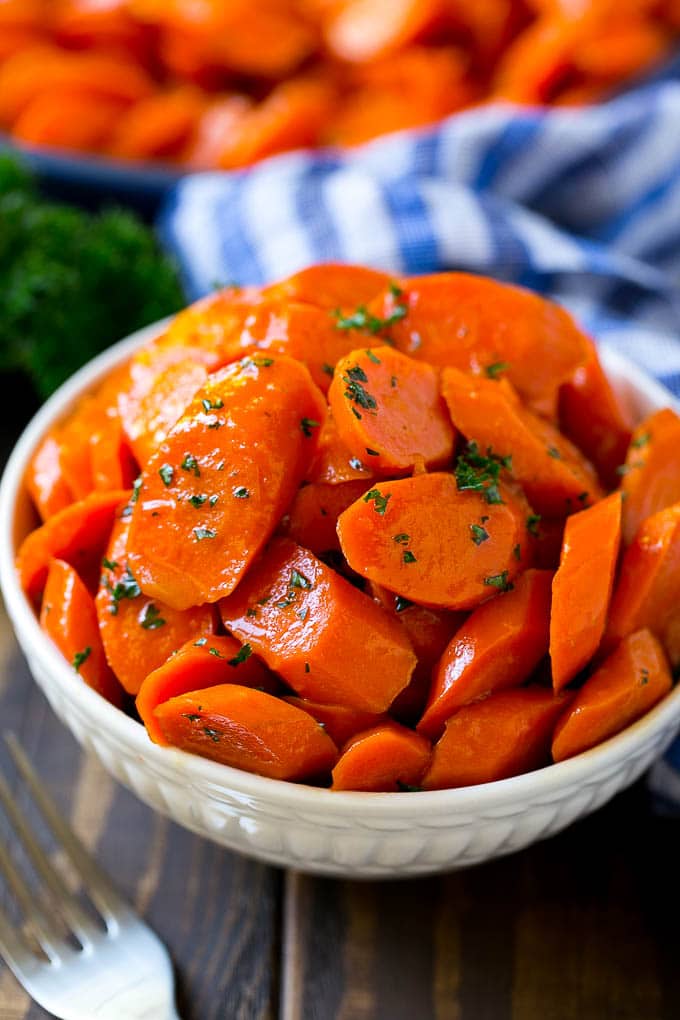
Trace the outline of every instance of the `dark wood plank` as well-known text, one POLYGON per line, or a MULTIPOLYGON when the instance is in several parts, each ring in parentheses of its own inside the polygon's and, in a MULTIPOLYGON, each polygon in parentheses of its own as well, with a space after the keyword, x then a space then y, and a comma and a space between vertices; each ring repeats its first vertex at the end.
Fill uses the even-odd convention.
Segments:
POLYGON ((366 884, 289 876, 287 880, 282 1020, 549 1020, 675 1020, 680 1014, 680 891, 676 878, 680 839, 679 825, 653 815, 645 788, 640 784, 597 814, 559 836, 516 855, 466 871, 414 882, 366 884))

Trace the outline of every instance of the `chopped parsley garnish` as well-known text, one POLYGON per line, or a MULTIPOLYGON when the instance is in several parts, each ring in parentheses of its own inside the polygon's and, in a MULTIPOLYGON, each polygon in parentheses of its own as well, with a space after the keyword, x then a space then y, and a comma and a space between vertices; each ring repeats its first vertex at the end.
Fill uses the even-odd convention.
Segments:
POLYGON ((368 359, 372 362, 377 365, 381 364, 380 359, 374 354, 372 350, 368 349, 365 352, 368 359))
POLYGON ((147 630, 154 630, 166 625, 166 620, 162 618, 158 609, 153 603, 149 603, 145 608, 140 619, 140 625, 147 630))
POLYGON ((159 468, 158 472, 165 486, 168 487, 172 484, 174 477, 174 469, 171 465, 166 463, 159 468))
POLYGON ((509 363, 504 361, 498 361, 485 367, 485 373, 488 378, 497 379, 503 372, 507 371, 509 367, 509 363))
POLYGON ((374 450, 370 448, 367 447, 365 448, 367 455, 372 456, 380 456, 379 451, 374 450))
POLYGON ((109 612, 113 615, 117 615, 120 601, 124 599, 133 599, 141 596, 141 590, 129 567, 126 566, 121 577, 116 581, 115 585, 108 580, 104 581, 104 587, 110 592, 112 602, 109 606, 109 612))
POLYGON ((191 722, 198 722, 201 720, 201 716, 197 714, 189 713, 183 713, 183 717, 188 719, 191 722))
POLYGON ((547 447, 547 452, 549 456, 555 459, 561 459, 561 454, 559 450, 554 446, 547 447))
POLYGON ((355 457, 351 457, 348 462, 350 467, 358 471, 366 471, 366 468, 359 458, 355 457))
POLYGON ((410 540, 410 536, 406 533, 399 533, 393 536, 393 541, 401 545, 406 545, 410 540))
POLYGON ((245 643, 234 657, 228 660, 228 666, 236 667, 247 660, 252 654, 252 649, 249 643, 245 643))
POLYGON ((306 590, 310 590, 312 587, 312 582, 303 574, 297 570, 293 569, 290 576, 289 586, 293 588, 298 588, 306 590))
POLYGON ((113 571, 117 569, 119 565, 116 561, 112 561, 105 557, 102 560, 102 564, 105 569, 113 571))
POLYGON ((200 638, 194 642, 194 646, 201 647, 205 646, 207 643, 207 639, 206 637, 202 637, 200 638))
POLYGON ((205 398, 202 401, 203 408, 207 413, 214 410, 218 410, 224 407, 223 399, 219 398, 212 402, 209 399, 205 398))
POLYGON ((373 502, 375 512, 384 517, 388 502, 391 497, 390 493, 383 495, 377 488, 369 490, 364 496, 362 501, 367 502, 373 502))
POLYGON ((130 502, 135 503, 138 501, 140 492, 142 485, 142 476, 140 475, 133 483, 132 489, 132 493, 130 502))
MULTIPOLYGON (((381 318, 372 314, 363 303, 357 307, 354 312, 345 316, 340 309, 336 309, 330 313, 336 320, 336 328, 344 331, 355 330, 367 332, 372 335, 376 335, 402 319, 407 315, 408 309, 406 303, 400 302, 395 305, 393 310, 386 318, 381 318)), ((401 290, 398 294, 392 292, 395 297, 401 297, 401 290)))
POLYGON ((637 437, 631 441, 631 447, 637 449, 643 448, 648 445, 652 437, 650 432, 646 432, 637 437))
POLYGON ((82 651, 77 652, 74 656, 72 663, 73 667, 76 672, 80 671, 81 667, 89 658, 92 650, 90 646, 86 646, 82 651))
POLYGON ((212 539, 216 538, 217 532, 213 529, 202 527, 193 527, 193 533, 197 542, 207 539, 212 539))
POLYGON ((220 742, 220 738, 221 736, 220 732, 212 728, 204 727, 202 732, 208 737, 215 743, 220 742))
POLYGON ((507 592, 513 589, 514 585, 508 579, 508 571, 506 570, 501 573, 496 575, 491 575, 485 578, 483 584, 497 588, 500 592, 507 592))
POLYGON ((235 498, 244 499, 249 498, 251 494, 249 489, 245 487, 241 486, 233 489, 233 494, 235 498))
POLYGON ((305 622, 308 615, 309 610, 307 606, 305 606, 295 611, 297 616, 302 621, 300 622, 305 622))
POLYGON ((307 439, 313 435, 313 429, 318 428, 320 424, 318 421, 304 417, 300 420, 300 426, 303 433, 307 439))
POLYGON ((198 508, 202 506, 206 502, 208 498, 207 494, 196 494, 188 498, 188 501, 193 507, 198 508))
POLYGON ((540 514, 532 514, 527 517, 526 524, 527 531, 533 536, 539 538, 539 531, 538 526, 542 518, 540 514))
POLYGON ((186 453, 180 467, 186 471, 194 474, 195 477, 200 477, 200 470, 196 457, 189 453, 186 453))
POLYGON ((411 564, 417 562, 415 555, 409 550, 405 550, 403 553, 403 562, 406 564, 411 564))
POLYGON ((294 602, 294 597, 291 597, 282 599, 275 603, 276 608, 284 609, 290 607, 294 602))
POLYGON ((472 541, 477 545, 480 545, 490 537, 488 532, 484 527, 477 524, 471 524, 470 527, 472 541))
POLYGON ((324 362, 322 365, 322 371, 326 374, 332 379, 334 375, 334 367, 329 364, 324 362))
POLYGON ((208 649, 208 653, 214 657, 220 658, 226 658, 215 646, 210 646, 208 649))
POLYGON ((210 507, 214 507, 217 503, 219 498, 218 495, 214 494, 209 498, 209 503, 210 507))
POLYGON ((212 420, 206 424, 209 429, 219 429, 225 425, 225 421, 216 417, 217 416, 212 416, 212 420))
POLYGON ((397 779, 396 784, 399 792, 422 792, 422 787, 414 785, 409 784, 397 779))
POLYGON ((649 671, 645 668, 640 669, 640 685, 642 686, 646 685, 649 681, 649 671))
POLYGON ((377 402, 373 396, 366 390, 363 384, 368 381, 366 374, 360 366, 356 365, 348 369, 342 379, 346 387, 344 395, 349 400, 356 404, 364 410, 374 411, 377 407, 377 402))
POLYGON ((490 504, 499 504, 503 502, 498 485, 502 469, 511 470, 511 457, 496 455, 489 446, 486 455, 481 454, 476 442, 472 441, 467 444, 466 450, 458 456, 454 471, 457 486, 460 491, 476 491, 490 504))
POLYGON ((400 613, 409 608, 413 605, 413 602, 406 598, 398 595, 396 598, 394 608, 396 613, 400 613))

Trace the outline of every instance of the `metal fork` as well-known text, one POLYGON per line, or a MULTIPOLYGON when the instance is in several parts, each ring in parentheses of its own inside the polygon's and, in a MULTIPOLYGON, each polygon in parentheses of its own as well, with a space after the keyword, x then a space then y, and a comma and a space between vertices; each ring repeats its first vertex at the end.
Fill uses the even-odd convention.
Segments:
POLYGON ((0 841, 0 872, 23 915, 24 926, 18 930, 0 905, 0 954, 31 997, 59 1020, 180 1020, 174 1005, 174 980, 168 952, 156 935, 135 915, 62 818, 14 736, 8 733, 5 738, 17 769, 54 834, 59 847, 78 874, 84 891, 101 919, 100 925, 83 907, 36 838, 4 779, 0 775, 0 804, 35 871, 50 895, 48 910, 28 884, 4 843, 0 841))

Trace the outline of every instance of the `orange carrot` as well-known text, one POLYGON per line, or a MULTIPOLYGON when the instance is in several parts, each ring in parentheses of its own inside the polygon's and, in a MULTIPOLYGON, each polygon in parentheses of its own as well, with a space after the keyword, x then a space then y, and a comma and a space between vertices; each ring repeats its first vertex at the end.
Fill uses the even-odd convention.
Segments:
POLYGON ((371 600, 305 550, 286 539, 275 539, 259 562, 255 564, 233 594, 219 604, 225 627, 240 640, 249 643, 254 651, 302 697, 374 713, 384 712, 408 682, 417 661, 410 644, 399 623, 371 600))
POLYGON ((246 323, 261 299, 259 290, 253 287, 243 288, 229 286, 219 289, 192 304, 175 316, 168 326, 165 334, 152 345, 139 351, 138 366, 139 382, 143 381, 146 374, 143 369, 152 367, 157 375, 159 366, 153 364, 159 352, 175 349, 174 358, 191 357, 205 365, 207 371, 213 371, 245 353, 249 343, 249 339, 242 345, 238 339, 246 323), (176 352, 178 347, 189 348, 183 352, 176 352))
POLYGON ((587 750, 615 735, 646 713, 671 689, 672 679, 660 642, 647 630, 640 630, 626 637, 617 648, 577 693, 573 702, 557 724, 552 747, 554 761, 561 761, 587 750))
POLYGON ((138 465, 124 436, 119 417, 112 415, 105 420, 102 427, 90 436, 90 452, 92 480, 94 489, 104 491, 130 489, 139 472, 138 465))
POLYGON ((443 654, 434 677, 425 711, 418 725, 417 730, 433 740, 440 736, 448 719, 462 706, 494 692, 523 683, 536 667, 548 650, 552 574, 548 571, 528 570, 518 580, 514 590, 477 608, 456 633, 443 654))
POLYGON ((280 531, 298 544, 308 549, 316 555, 320 555, 330 550, 341 551, 336 529, 338 516, 367 491, 367 482, 355 481, 336 485, 320 483, 305 485, 298 492, 292 504, 289 512, 282 520, 280 531))
POLYGON ((37 599, 44 587, 47 577, 50 560, 56 558, 67 561, 89 585, 98 576, 99 564, 113 525, 116 509, 129 495, 124 492, 96 492, 56 513, 24 539, 17 556, 17 568, 23 589, 31 599, 37 599))
POLYGON ((417 787, 430 763, 432 751, 429 741, 412 731, 390 720, 355 736, 343 750, 332 772, 332 789, 336 791, 345 790, 360 790, 372 792, 388 792, 417 787))
POLYGON ((351 567, 363 576, 411 600, 432 608, 471 609, 501 591, 511 589, 513 580, 527 563, 528 535, 526 525, 529 510, 525 502, 503 483, 494 483, 494 490, 478 491, 460 491, 453 474, 434 473, 380 484, 370 490, 339 517, 338 526, 341 548, 351 567))
POLYGON ((524 688, 501 691, 482 700, 465 706, 449 719, 444 733, 434 748, 432 764, 422 781, 423 788, 428 790, 469 786, 504 779, 540 768, 549 763, 550 746, 555 723, 572 696, 566 692, 557 695, 537 685, 524 688))
POLYGON ((680 502, 653 515, 643 522, 623 557, 619 578, 614 591, 603 647, 606 652, 611 651, 624 637, 646 627, 661 638, 680 600, 680 502))
POLYGON ((273 358, 257 355, 212 374, 146 466, 131 521, 128 552, 131 567, 145 593, 180 610, 205 602, 214 602, 233 591, 292 500, 314 451, 326 407, 305 366, 283 356, 273 358))
POLYGON ((178 156, 189 142, 208 101, 197 90, 187 85, 143 99, 120 116, 110 143, 110 152, 118 157, 142 160, 154 158, 172 159, 178 156))
POLYGON ((577 369, 571 379, 564 384, 560 390, 559 407, 560 429, 584 454, 595 466, 604 485, 608 488, 617 488, 620 480, 617 469, 624 461, 631 437, 631 425, 629 417, 610 384, 602 368, 594 345, 590 345, 590 356, 588 361, 577 369))
POLYGON ((156 720, 166 742, 176 747, 233 767, 272 778, 294 781, 317 778, 329 773, 337 758, 337 749, 322 727, 308 714, 282 700, 260 691, 234 684, 224 684, 173 698, 155 708, 156 720))
POLYGON ((108 661, 125 690, 132 695, 137 694, 145 678, 165 662, 171 654, 189 641, 214 634, 215 616, 212 606, 199 606, 183 611, 174 610, 160 601, 147 598, 142 592, 130 567, 126 551, 131 517, 118 514, 104 559, 100 584, 95 601, 101 635, 108 661))
POLYGON ((136 698, 136 707, 151 739, 156 743, 166 744, 165 738, 154 713, 158 706, 171 699, 190 692, 228 683, 257 688, 272 694, 277 690, 277 680, 252 653, 248 645, 241 646, 232 636, 204 635, 198 638, 192 638, 173 654, 161 665, 146 676, 142 682, 136 698))
POLYGON ((338 6, 337 11, 326 26, 326 40, 332 52, 341 60, 361 62, 373 60, 398 50, 408 44, 421 38, 434 28, 445 13, 445 4, 440 0, 394 0, 387 6, 380 0, 350 0, 338 6))
POLYGON ((623 474, 621 487, 624 495, 623 514, 623 540, 627 544, 632 541, 641 523, 650 516, 680 500, 680 417, 671 409, 664 409, 656 412, 639 424, 634 431, 625 464, 621 470, 623 474))
POLYGON ((509 459, 513 476, 522 486, 532 507, 540 514, 558 518, 597 501, 603 494, 592 467, 572 444, 551 424, 524 408, 507 382, 471 377, 456 369, 444 369, 442 377, 442 390, 455 425, 468 440, 475 443, 480 450, 493 450, 494 454, 509 459))
POLYGON ((550 651, 554 689, 559 692, 593 657, 603 637, 611 598, 621 539, 621 493, 614 493, 597 504, 568 518, 566 523, 560 565, 553 582, 550 621, 550 651))
POLYGON ((331 312, 337 309, 352 309, 359 305, 365 304, 389 286, 390 277, 383 272, 359 265, 326 263, 319 263, 308 267, 264 289, 263 294, 268 299, 307 303, 331 312))
MULTIPOLYGON (((226 93, 219 96, 211 96, 209 102, 197 122, 192 137, 182 155, 182 162, 194 170, 213 169, 217 164, 226 138, 239 126, 243 118, 249 113, 253 106, 252 102, 247 96, 226 93)), ((194 81, 198 81, 198 74, 184 76, 194 81)))
POLYGON ((34 504, 43 521, 65 508, 73 502, 73 495, 62 474, 60 459, 60 448, 57 436, 54 430, 45 436, 31 458, 26 475, 26 484, 34 504))
POLYGON ((40 616, 40 624, 85 683, 118 708, 122 707, 122 690, 107 663, 99 631, 93 598, 73 568, 67 562, 53 558, 49 567, 40 616))
POLYGON ((294 696, 285 696, 283 700, 301 709, 309 714, 322 725, 337 747, 341 747, 357 734, 384 722, 389 718, 385 715, 366 712, 339 705, 329 705, 294 696))
POLYGON ((497 378, 506 377, 535 411, 548 416, 555 416, 558 389, 590 355, 587 340, 564 309, 524 289, 466 273, 441 273, 435 275, 402 279, 369 305, 369 311, 386 324, 385 332, 404 353, 438 367, 452 367, 497 378))
POLYGON ((106 410, 94 396, 87 396, 81 400, 58 432, 60 470, 66 483, 76 499, 84 499, 94 488, 90 443, 92 436, 106 426, 106 410))
POLYGON ((437 371, 423 362, 418 362, 386 346, 370 349, 352 351, 338 362, 328 395, 331 410, 341 440, 355 456, 368 461, 372 470, 383 475, 402 472, 413 468, 419 457, 429 469, 442 467, 452 458, 454 434, 446 408, 439 391, 439 379, 437 371))
POLYGON ((118 100, 95 95, 87 90, 79 90, 73 87, 66 87, 42 92, 31 99, 13 122, 12 133, 15 138, 29 145, 53 147, 66 150, 101 152, 106 148, 125 104, 118 100))
MULTIPOLYGON (((363 480, 368 484, 373 477, 368 455, 361 459, 353 455, 340 438, 332 415, 329 411, 320 432, 318 448, 305 480, 315 484, 339 485, 347 482, 363 480)), ((366 483, 366 488, 371 487, 366 483)))

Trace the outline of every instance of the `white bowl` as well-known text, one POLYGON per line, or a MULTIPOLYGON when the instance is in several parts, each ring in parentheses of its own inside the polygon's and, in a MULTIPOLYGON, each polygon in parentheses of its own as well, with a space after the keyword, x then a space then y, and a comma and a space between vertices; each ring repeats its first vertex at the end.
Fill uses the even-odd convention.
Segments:
MULTIPOLYGON (((358 877, 406 877, 462 867, 514 851, 562 829, 576 819, 596 809, 640 776, 669 744, 680 726, 680 685, 641 720, 604 744, 575 758, 522 776, 475 787, 420 793, 341 793, 259 777, 150 742, 143 727, 106 702, 76 677, 72 669, 42 630, 20 587, 14 567, 15 548, 36 520, 22 480, 29 458, 44 433, 66 415, 76 400, 137 347, 160 331, 157 324, 130 337, 88 364, 54 394, 25 430, 10 459, 0 487, 0 586, 18 639, 33 674, 54 709, 82 746, 96 755, 108 771, 152 807, 190 829, 233 850, 276 864, 318 874, 358 877)), ((618 354, 605 350, 602 357, 611 380, 639 418, 662 406, 678 406, 671 394, 618 354)))

